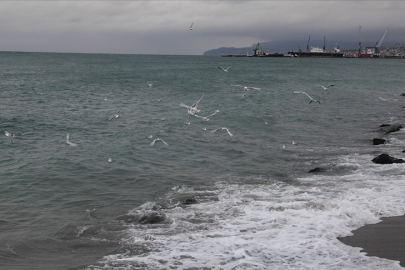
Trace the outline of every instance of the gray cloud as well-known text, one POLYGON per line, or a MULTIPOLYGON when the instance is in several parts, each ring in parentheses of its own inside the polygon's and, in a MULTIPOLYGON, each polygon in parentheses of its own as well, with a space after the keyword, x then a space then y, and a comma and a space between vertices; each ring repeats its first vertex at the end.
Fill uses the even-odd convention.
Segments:
POLYGON ((401 1, 32 1, 22 2, 13 2, 0 2, 0 50, 67 52, 174 54, 200 54, 209 49, 225 46, 246 47, 256 42, 290 40, 306 40, 309 34, 313 40, 322 40, 324 35, 330 40, 358 43, 358 27, 362 25, 362 41, 371 43, 378 40, 386 28, 390 28, 385 43, 405 43, 404 33, 405 27, 403 16, 405 9, 405 2, 401 1), (194 31, 187 30, 193 21, 194 31))

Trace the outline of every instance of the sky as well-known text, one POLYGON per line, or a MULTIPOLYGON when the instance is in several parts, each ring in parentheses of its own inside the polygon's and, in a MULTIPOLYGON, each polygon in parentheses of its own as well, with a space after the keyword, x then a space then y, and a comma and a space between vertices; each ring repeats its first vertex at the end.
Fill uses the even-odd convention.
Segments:
POLYGON ((307 40, 310 34, 312 40, 323 40, 324 36, 329 40, 359 44, 359 29, 361 25, 361 39, 363 44, 372 46, 379 40, 388 26, 389 30, 382 45, 405 44, 405 0, 392 1, 348 0, 330 1, 319 0, 315 1, 292 0, 282 1, 263 0, 259 1, 244 1, 224 0, 220 1, 204 0, 199 1, 187 0, 139 1, 135 0, 119 1, 114 0, 102 1, 43 0, 39 1, 1 0, 0 5, 0 51, 55 52, 134 54, 198 55, 202 55, 205 51, 221 47, 248 47, 258 42, 292 40, 307 40), (193 31, 188 29, 193 22, 193 31))

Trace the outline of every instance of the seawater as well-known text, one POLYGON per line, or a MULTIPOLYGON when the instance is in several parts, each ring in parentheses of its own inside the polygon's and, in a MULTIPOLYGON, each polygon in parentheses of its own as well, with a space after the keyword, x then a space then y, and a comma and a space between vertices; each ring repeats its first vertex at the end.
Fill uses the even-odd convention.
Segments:
POLYGON ((381 124, 403 124, 404 61, 393 59, 230 58, 189 56, 78 54, 0 52, 0 129, 15 134, 14 143, 3 134, 0 140, 0 269, 349 269, 401 269, 399 262, 367 256, 357 248, 346 246, 337 239, 364 225, 379 222, 380 218, 405 214, 405 168, 403 164, 377 165, 370 161, 378 154, 387 153, 398 158, 405 158, 405 131, 385 134, 381 124), (180 103, 191 105, 202 97, 199 116, 205 116, 219 110, 209 121, 189 116, 180 103), (387 144, 372 146, 372 138, 385 138, 387 144), (322 103, 310 103, 309 97, 293 91, 304 91, 322 103), (251 86, 262 89, 246 91, 234 85, 251 86), (65 145, 67 133, 76 147, 65 145), (326 92, 318 85, 335 85, 326 92), (168 145, 158 141, 151 147, 151 141, 162 138, 168 145), (120 109, 119 118, 107 120, 120 109), (225 130, 211 131, 223 127, 229 128, 232 138, 225 130), (320 172, 308 173, 313 168, 321 168, 320 172), (218 68, 231 66, 227 73, 218 68))

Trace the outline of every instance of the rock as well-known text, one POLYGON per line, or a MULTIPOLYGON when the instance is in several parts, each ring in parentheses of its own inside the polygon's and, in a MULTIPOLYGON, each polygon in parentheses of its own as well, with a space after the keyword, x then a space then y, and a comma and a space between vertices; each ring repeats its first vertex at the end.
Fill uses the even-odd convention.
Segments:
POLYGON ((151 224, 162 223, 165 219, 165 215, 160 213, 154 212, 152 213, 146 214, 140 218, 139 223, 146 224, 151 224))
POLYGON ((373 141, 373 145, 378 145, 383 144, 387 141, 384 139, 378 138, 374 138, 373 141))
POLYGON ((380 127, 386 127, 391 125, 389 124, 384 124, 380 125, 380 127))
POLYGON ((401 93, 403 94, 400 94, 400 96, 405 96, 405 93, 401 93))
POLYGON ((197 204, 198 202, 196 199, 192 198, 188 198, 184 200, 182 204, 185 205, 197 204))
POLYGON ((386 130, 386 134, 390 134, 389 133, 400 131, 398 130, 402 129, 402 126, 400 125, 396 125, 392 126, 387 132, 386 130))
POLYGON ((325 170, 319 167, 316 167, 316 168, 309 170, 308 173, 321 172, 325 170))
POLYGON ((387 154, 381 154, 378 156, 371 160, 377 164, 387 164, 400 163, 404 163, 405 161, 403 159, 399 159, 392 157, 387 154))

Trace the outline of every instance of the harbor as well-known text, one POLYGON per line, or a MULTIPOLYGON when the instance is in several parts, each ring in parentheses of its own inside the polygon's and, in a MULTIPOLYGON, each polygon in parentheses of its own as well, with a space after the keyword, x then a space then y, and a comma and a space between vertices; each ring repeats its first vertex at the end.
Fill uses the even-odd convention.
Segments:
POLYGON ((324 36, 324 43, 322 48, 310 46, 311 36, 310 34, 309 36, 305 52, 299 46, 298 50, 290 50, 285 54, 277 52, 278 53, 271 53, 260 48, 260 42, 252 49, 253 53, 250 55, 248 51, 246 54, 227 54, 226 52, 220 56, 223 57, 256 57, 260 58, 277 57, 290 57, 313 58, 377 58, 400 59, 405 59, 405 45, 395 44, 397 45, 387 45, 383 47, 382 44, 387 34, 389 28, 386 29, 374 46, 370 46, 362 47, 361 36, 361 25, 359 28, 359 44, 357 49, 349 49, 341 50, 337 44, 330 50, 326 50, 326 36, 324 36))

